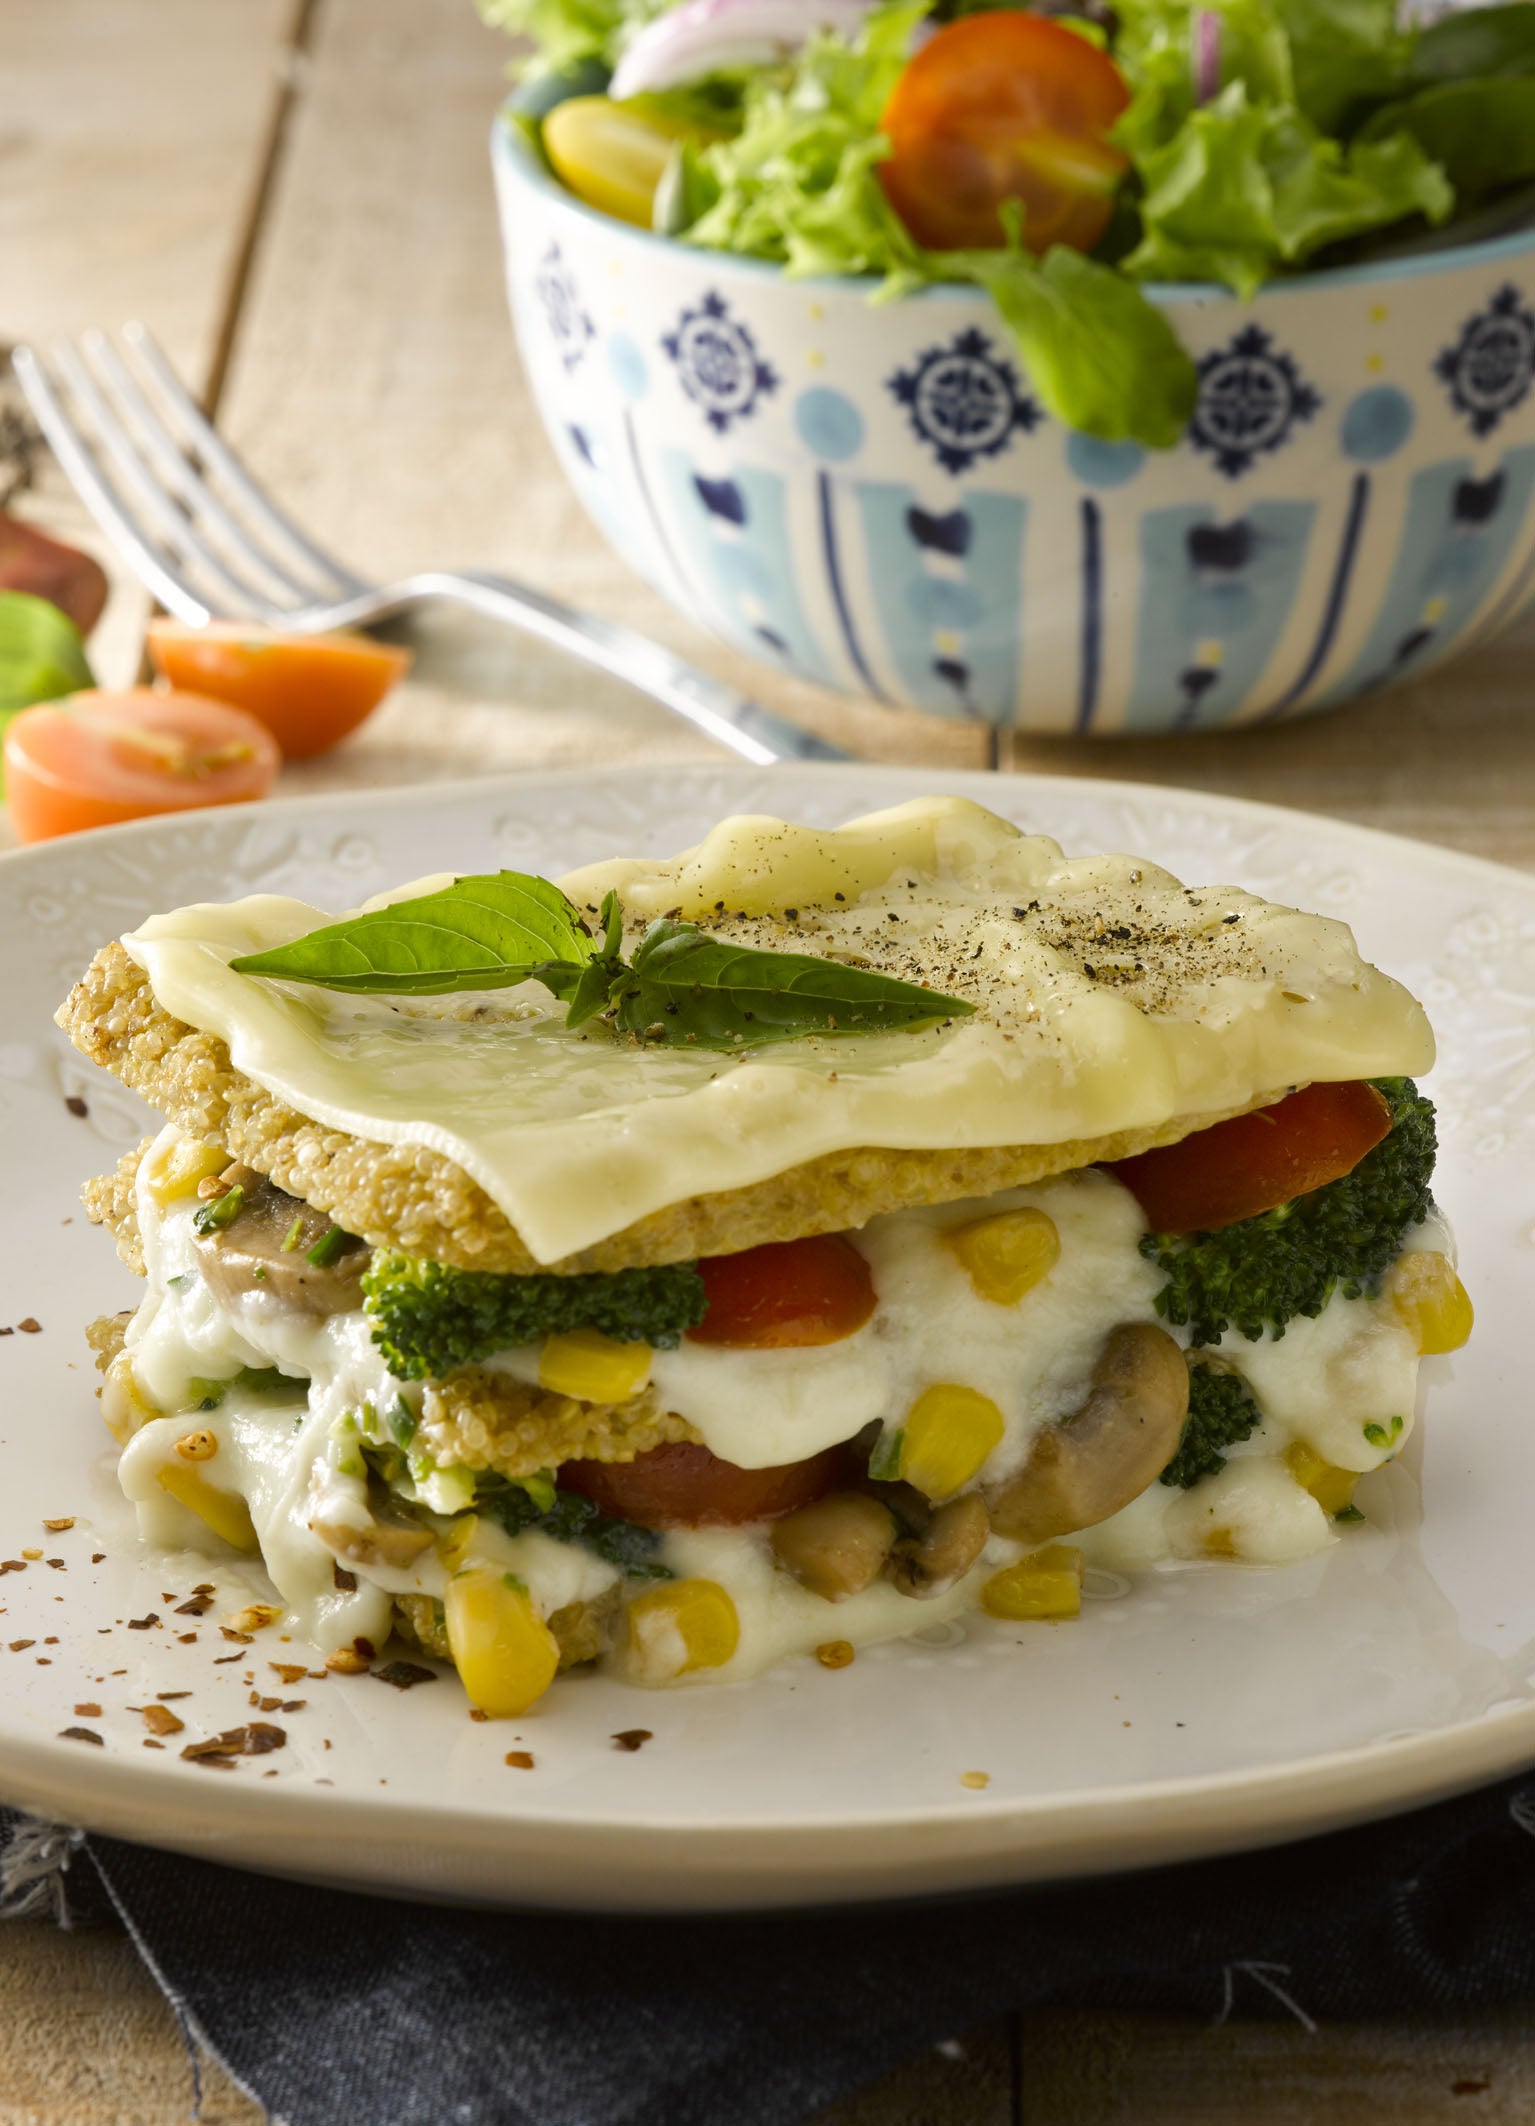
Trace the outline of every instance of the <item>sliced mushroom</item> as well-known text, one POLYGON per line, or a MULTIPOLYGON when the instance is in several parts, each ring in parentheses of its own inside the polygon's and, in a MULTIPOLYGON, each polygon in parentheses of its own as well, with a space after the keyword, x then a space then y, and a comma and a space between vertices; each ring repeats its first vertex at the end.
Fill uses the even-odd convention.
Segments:
POLYGON ((889 1576, 899 1591, 909 1596, 926 1599, 939 1593, 963 1576, 981 1555, 991 1528, 986 1504, 976 1491, 958 1495, 934 1510, 922 1534, 909 1536, 896 1544, 889 1560, 889 1576))
POLYGON ((619 1588, 615 1585, 593 1599, 574 1601, 554 1611, 545 1621, 559 1646, 561 1669, 598 1659, 609 1650, 621 1599, 619 1588))
POLYGON ((334 1261, 316 1267, 307 1255, 333 1228, 328 1215, 296 1200, 247 1167, 231 1167, 220 1177, 243 1191, 239 1209, 229 1223, 198 1234, 195 1244, 203 1279, 216 1296, 228 1302, 247 1292, 265 1292, 290 1309, 319 1316, 352 1311, 361 1305, 360 1279, 370 1255, 366 1244, 349 1236, 334 1261))
POLYGON ((897 1525, 889 1509, 878 1500, 858 1492, 838 1492, 822 1498, 772 1523, 771 1540, 777 1561, 811 1591, 830 1601, 839 1601, 868 1587, 879 1576, 896 1541, 897 1525))
POLYGON ((1188 1369, 1182 1352, 1170 1336, 1150 1323, 1122 1324, 1110 1334, 1093 1374, 1089 1394, 1077 1413, 1041 1431, 1023 1468, 987 1493, 992 1527, 1004 1537, 1037 1544, 1104 1521, 1140 1495, 1157 1477, 1176 1451, 1188 1408, 1188 1369))
POLYGON ((314 1520, 309 1523, 310 1530, 339 1560, 360 1566, 405 1569, 414 1564, 433 1543, 433 1533, 419 1522, 382 1516, 360 1509, 354 1521, 314 1520))

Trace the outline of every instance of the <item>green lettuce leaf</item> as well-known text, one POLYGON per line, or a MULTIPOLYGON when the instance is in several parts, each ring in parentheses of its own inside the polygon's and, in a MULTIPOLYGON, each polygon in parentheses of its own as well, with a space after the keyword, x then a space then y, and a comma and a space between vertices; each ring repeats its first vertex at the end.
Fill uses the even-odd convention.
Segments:
POLYGON ((1359 140, 1367 142, 1410 138, 1427 158, 1442 169, 1462 204, 1469 204, 1506 187, 1535 178, 1535 74, 1512 73, 1505 78, 1472 79, 1435 85, 1404 101, 1381 107, 1361 129, 1359 140))
POLYGON ((1406 80, 1400 85, 1410 93, 1448 83, 1535 73, 1535 0, 1503 0, 1501 4, 1453 12, 1422 30, 1414 43, 1406 80))
POLYGON ((1294 105, 1257 106, 1242 82, 1232 82, 1210 103, 1192 113, 1167 145, 1141 154, 1143 239, 1123 262, 1123 271, 1142 279, 1216 279, 1248 296, 1277 272, 1299 266, 1327 245, 1378 230, 1415 214, 1440 223, 1454 210, 1454 190, 1442 171, 1409 134, 1350 145, 1323 136, 1294 105))
POLYGON ((0 591, 0 715, 95 686, 79 628, 51 601, 21 591, 0 591))

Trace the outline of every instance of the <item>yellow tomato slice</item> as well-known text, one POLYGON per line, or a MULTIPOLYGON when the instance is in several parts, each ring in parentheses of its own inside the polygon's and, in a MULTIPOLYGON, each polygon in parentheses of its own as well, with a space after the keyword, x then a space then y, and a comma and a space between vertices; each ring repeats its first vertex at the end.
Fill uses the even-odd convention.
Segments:
POLYGON ((591 206, 635 226, 651 228, 655 193, 676 141, 683 133, 600 95, 570 99, 556 106, 544 121, 543 140, 552 167, 571 192, 591 206))

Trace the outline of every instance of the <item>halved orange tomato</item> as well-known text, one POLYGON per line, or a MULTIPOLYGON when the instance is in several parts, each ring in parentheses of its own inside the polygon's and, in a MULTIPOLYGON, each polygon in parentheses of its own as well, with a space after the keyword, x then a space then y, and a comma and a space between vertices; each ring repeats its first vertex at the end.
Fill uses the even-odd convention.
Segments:
POLYGON ((238 707, 259 719, 276 739, 286 758, 303 759, 327 750, 351 733, 379 704, 411 666, 411 652, 350 631, 306 636, 277 634, 241 624, 218 624, 196 628, 167 617, 149 622, 146 646, 155 669, 169 684, 238 707))
POLYGON ((1001 205, 1015 199, 1023 208, 1023 243, 1038 256, 1057 242, 1087 253, 1106 229, 1128 160, 1108 134, 1129 103, 1129 91, 1113 60, 1080 34, 1038 13, 1001 10, 970 15, 943 28, 915 55, 899 77, 881 120, 892 151, 876 168, 889 201, 917 242, 932 249, 996 248, 1006 242, 1001 205))
POLYGON ((192 695, 145 688, 114 694, 89 690, 22 711, 10 723, 4 735, 5 795, 18 838, 28 842, 171 811, 237 802, 265 796, 281 764, 277 744, 261 722, 237 709, 192 695))

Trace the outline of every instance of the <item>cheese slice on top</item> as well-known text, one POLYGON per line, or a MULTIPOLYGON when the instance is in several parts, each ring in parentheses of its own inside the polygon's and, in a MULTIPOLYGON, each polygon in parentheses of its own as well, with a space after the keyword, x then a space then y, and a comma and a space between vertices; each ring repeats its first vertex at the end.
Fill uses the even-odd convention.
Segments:
MULTIPOLYGON (((901 1032, 796 1038, 736 1054, 632 1042, 599 1024, 568 1032, 562 1005, 537 984, 475 997, 361 998, 232 973, 229 960, 286 943, 336 918, 295 899, 265 895, 158 915, 123 940, 165 1011, 226 1043, 235 1066, 266 1091, 317 1122, 379 1143, 429 1146, 461 1165, 505 1212, 539 1262, 555 1262, 690 1197, 751 1186, 820 1156, 866 1146, 918 1151, 1059 1144, 1217 1117, 1306 1081, 1422 1073, 1433 1061, 1433 1038, 1421 1008, 1403 987, 1361 960, 1347 926, 1223 887, 1190 888, 1134 856, 1064 857, 1059 847, 956 797, 921 800, 823 832, 756 815, 724 820, 699 847, 673 859, 602 862, 560 881, 591 919, 609 887, 620 895, 630 950, 652 918, 676 913, 737 944, 845 958, 974 1004, 974 1015, 901 1032)), ((450 882, 450 873, 402 886, 367 906, 418 896, 450 882)))

